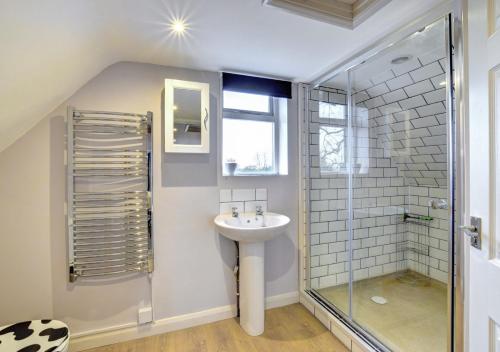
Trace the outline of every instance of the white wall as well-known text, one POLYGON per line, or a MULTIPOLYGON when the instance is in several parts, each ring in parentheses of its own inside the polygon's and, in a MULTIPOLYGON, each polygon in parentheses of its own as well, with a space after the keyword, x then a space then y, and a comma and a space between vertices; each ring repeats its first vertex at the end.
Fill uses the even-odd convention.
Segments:
POLYGON ((51 296, 52 286, 50 222, 49 214, 50 204, 50 147, 49 143, 50 127, 49 119, 45 119, 34 129, 30 131, 19 141, 0 154, 0 281, 0 324, 29 317, 51 316, 53 310, 51 296))
POLYGON ((234 244, 218 235, 211 222, 219 209, 219 188, 268 188, 269 209, 289 216, 293 220, 287 235, 266 244, 266 295, 270 296, 298 291, 297 236, 298 188, 297 161, 298 157, 296 89, 289 103, 289 175, 276 177, 248 177, 234 178, 222 177, 218 163, 217 116, 219 97, 219 74, 136 63, 119 63, 109 67, 85 85, 66 102, 39 123, 28 133, 0 154, 0 220, 1 224, 0 273, 2 281, 2 298, 0 302, 0 325, 10 322, 50 316, 68 321, 73 334, 89 331, 135 324, 139 307, 154 303, 155 319, 171 317, 235 303, 235 283, 232 271, 235 260, 234 244), (103 280, 68 282, 64 206, 65 195, 64 136, 64 118, 67 104, 83 109, 143 112, 152 111, 154 115, 154 230, 155 270, 151 279, 145 274, 103 280), (207 155, 175 155, 163 153, 162 122, 163 87, 165 78, 192 80, 211 83, 211 153, 207 155))

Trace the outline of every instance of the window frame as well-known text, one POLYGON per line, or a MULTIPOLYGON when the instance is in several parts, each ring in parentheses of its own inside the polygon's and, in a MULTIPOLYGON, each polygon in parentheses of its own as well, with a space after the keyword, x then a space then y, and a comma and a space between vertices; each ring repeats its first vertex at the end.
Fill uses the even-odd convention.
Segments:
MULTIPOLYGON (((247 115, 251 116, 256 115, 271 116, 275 115, 275 111, 277 111, 277 107, 275 106, 276 100, 274 97, 270 96, 262 95, 268 98, 268 104, 269 112, 264 112, 252 110, 238 109, 225 108, 224 105, 224 90, 222 94, 223 99, 222 102, 223 112, 226 112, 230 114, 233 113, 237 115, 247 115)), ((252 94, 250 93, 246 93, 240 92, 240 94, 252 94)))
MULTIPOLYGON (((279 148, 280 128, 279 103, 277 98, 268 95, 270 107, 269 105, 269 113, 263 112, 255 111, 224 108, 223 100, 222 103, 222 134, 224 129, 223 125, 224 123, 224 119, 231 119, 262 122, 269 122, 273 123, 273 139, 272 143, 273 147, 273 155, 272 172, 239 172, 233 176, 272 176, 279 175, 279 171, 280 159, 279 161, 280 152, 279 148)), ((222 136, 222 156, 224 155, 224 136, 222 136)), ((222 165, 226 162, 222 157, 222 165)), ((224 167, 222 167, 223 171, 224 174, 224 167)), ((224 176, 231 176, 229 175, 223 175, 224 176)))

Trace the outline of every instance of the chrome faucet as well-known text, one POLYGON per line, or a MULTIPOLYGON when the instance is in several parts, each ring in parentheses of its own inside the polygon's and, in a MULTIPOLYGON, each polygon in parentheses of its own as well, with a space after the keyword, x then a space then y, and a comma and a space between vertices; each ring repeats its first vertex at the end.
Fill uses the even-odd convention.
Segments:
POLYGON ((237 218, 239 215, 238 210, 237 212, 238 208, 237 207, 233 207, 231 208, 232 210, 232 217, 237 218))
POLYGON ((257 205, 256 208, 256 216, 263 215, 264 211, 263 213, 262 207, 261 205, 257 205))

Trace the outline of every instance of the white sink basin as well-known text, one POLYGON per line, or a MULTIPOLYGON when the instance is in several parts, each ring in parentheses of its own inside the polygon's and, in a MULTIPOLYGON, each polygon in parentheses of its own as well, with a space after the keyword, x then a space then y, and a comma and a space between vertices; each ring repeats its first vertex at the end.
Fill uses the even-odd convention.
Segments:
POLYGON ((223 214, 216 217, 214 221, 217 229, 219 233, 235 241, 248 243, 266 241, 272 239, 285 232, 290 220, 287 216, 279 214, 266 212, 264 215, 256 216, 255 213, 241 213, 238 217, 234 217, 230 214, 223 214))
POLYGON ((239 242, 239 250, 240 316, 240 324, 247 333, 252 336, 256 336, 264 333, 265 288, 264 269, 265 241, 272 239, 285 232, 290 220, 287 216, 278 214, 265 212, 264 215, 257 215, 254 213, 241 213, 238 217, 234 217, 230 214, 223 214, 216 217, 214 221, 216 228, 220 234, 228 238, 239 242))

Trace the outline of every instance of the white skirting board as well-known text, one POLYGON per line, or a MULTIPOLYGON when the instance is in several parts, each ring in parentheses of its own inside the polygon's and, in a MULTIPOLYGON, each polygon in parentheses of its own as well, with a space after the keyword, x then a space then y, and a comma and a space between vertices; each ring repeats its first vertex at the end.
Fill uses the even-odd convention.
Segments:
MULTIPOLYGON (((157 320, 150 324, 142 325, 138 325, 135 322, 118 326, 75 334, 73 334, 70 343, 70 351, 75 352, 116 343, 165 333, 214 322, 235 317, 237 313, 235 305, 227 305, 193 313, 157 320)), ((299 302, 299 293, 296 291, 266 298, 266 309, 269 309, 293 304, 299 302)))

